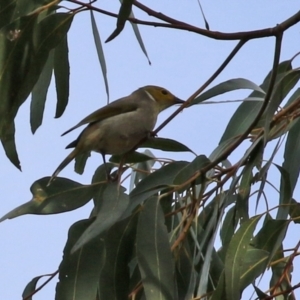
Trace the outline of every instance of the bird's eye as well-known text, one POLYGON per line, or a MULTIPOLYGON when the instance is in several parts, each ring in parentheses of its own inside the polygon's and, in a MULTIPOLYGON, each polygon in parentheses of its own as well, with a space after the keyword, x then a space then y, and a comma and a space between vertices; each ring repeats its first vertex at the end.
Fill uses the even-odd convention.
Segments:
POLYGON ((167 95, 169 93, 165 90, 163 90, 161 91, 163 95, 167 95))

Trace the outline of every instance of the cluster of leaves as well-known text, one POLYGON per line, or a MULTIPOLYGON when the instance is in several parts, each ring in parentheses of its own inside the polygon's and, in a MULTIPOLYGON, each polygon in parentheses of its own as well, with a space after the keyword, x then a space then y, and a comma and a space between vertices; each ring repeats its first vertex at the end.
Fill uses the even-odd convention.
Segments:
MULTIPOLYGON (((245 79, 234 79, 224 82, 193 98, 188 103, 189 107, 221 94, 238 89, 249 89, 254 90, 238 108, 232 117, 217 147, 209 157, 200 154, 192 161, 160 161, 148 150, 143 153, 133 153, 127 157, 126 165, 132 168, 128 193, 119 183, 106 182, 104 165, 97 168, 90 185, 84 185, 65 178, 58 178, 48 187, 48 177, 37 180, 31 187, 32 200, 13 210, 0 219, 2 221, 26 214, 51 214, 67 212, 81 207, 90 201, 95 204, 89 218, 77 222, 71 226, 59 270, 59 280, 56 291, 56 299, 162 299, 199 299, 205 295, 212 299, 240 299, 245 288, 252 284, 259 300, 282 294, 289 295, 292 300, 291 266, 300 244, 287 256, 283 244, 290 222, 299 223, 300 204, 292 197, 299 175, 300 122, 298 118, 300 110, 300 89, 294 89, 300 78, 300 70, 292 67, 293 59, 276 65, 276 72, 270 72, 260 86, 245 79), (252 215, 249 208, 254 198, 257 208, 263 196, 268 179, 268 172, 274 165, 280 172, 281 182, 278 194, 278 202, 270 208, 267 200, 265 211, 252 215), (264 273, 269 266, 272 270, 269 295, 260 290, 255 280, 264 273), (240 159, 235 163, 228 161, 228 155, 240 145, 236 142, 241 138, 248 146, 240 159), (286 136, 283 165, 275 165, 273 159, 286 136), (265 149, 274 140, 275 144, 269 159, 265 159, 265 149), (219 233, 222 247, 217 248, 216 240, 219 233), (251 126, 252 132, 243 136, 251 126), (276 210, 276 216, 272 215, 272 210, 276 210), (253 123, 261 113, 258 122, 253 123)), ((14 140, 14 119, 20 106, 32 92, 31 121, 33 133, 41 123, 45 100, 53 69, 55 76, 58 100, 56 117, 61 116, 67 104, 69 73, 67 40, 66 35, 75 13, 55 13, 58 1, 32 1, 23 6, 24 1, 6 1, 7 5, 0 6, 0 138, 10 160, 19 167, 14 140)), ((175 141, 155 138, 142 146, 167 151, 190 151, 187 147, 175 141)), ((30 299, 35 292, 37 283, 42 276, 38 276, 27 285, 23 294, 23 299, 30 299)), ((122 30, 123 24, 119 21, 115 35, 122 30)), ((110 163, 106 167, 112 171, 116 164, 110 163)), ((113 157, 110 162, 117 162, 119 158, 113 157)), ((96 27, 91 14, 94 32, 96 27)), ((123 1, 127 4, 133 1, 123 1)))
POLYGON ((33 1, 35 0, 23 1, 10 0, 6 1, 1 1, 0 12, 0 90, 1 97, 0 110, 0 138, 6 154, 11 161, 17 168, 21 168, 16 149, 15 142, 15 129, 14 120, 20 107, 31 93, 32 93, 30 119, 33 134, 41 124, 42 120, 48 87, 54 70, 57 94, 57 102, 56 117, 60 117, 64 111, 68 101, 69 89, 69 74, 68 49, 66 35, 69 29, 73 19, 73 14, 69 13, 56 13, 54 9, 58 8, 54 5, 48 5, 48 1, 33 1))

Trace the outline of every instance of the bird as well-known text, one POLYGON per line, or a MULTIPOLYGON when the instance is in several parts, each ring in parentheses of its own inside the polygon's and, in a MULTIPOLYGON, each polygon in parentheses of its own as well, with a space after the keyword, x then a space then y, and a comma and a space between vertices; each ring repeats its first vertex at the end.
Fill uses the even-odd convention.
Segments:
POLYGON ((123 155, 131 151, 137 146, 139 142, 148 137, 154 129, 157 119, 159 113, 172 105, 185 103, 184 101, 175 96, 169 91, 162 87, 152 85, 148 85, 135 90, 132 94, 114 101, 92 113, 78 123, 62 134, 62 136, 84 125, 89 124, 80 134, 77 139, 69 144, 65 149, 74 148, 70 153, 60 164, 54 172, 49 181, 48 186, 50 185, 60 172, 63 169, 77 156, 83 153, 93 151, 100 153, 103 159, 103 163, 106 164, 105 154, 118 155, 123 155))

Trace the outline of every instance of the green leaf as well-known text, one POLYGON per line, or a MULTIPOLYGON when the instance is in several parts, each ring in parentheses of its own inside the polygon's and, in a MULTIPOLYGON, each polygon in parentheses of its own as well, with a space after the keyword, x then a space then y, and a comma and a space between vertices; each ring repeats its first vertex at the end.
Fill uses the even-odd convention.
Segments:
POLYGON ((74 168, 75 172, 81 175, 82 174, 83 174, 87 160, 91 155, 91 152, 84 152, 75 157, 75 163, 74 168))
MULTIPOLYGON (((176 185, 181 185, 188 181, 192 177, 203 168, 209 164, 210 160, 204 155, 199 155, 190 163, 186 166, 179 172, 175 178, 173 183, 176 185)), ((195 180, 195 184, 199 184, 203 182, 205 179, 205 174, 200 174, 203 176, 197 176, 199 177, 195 180)))
POLYGON ((227 251, 225 261, 225 283, 226 295, 227 299, 236 300, 240 299, 241 286, 240 285, 240 275, 241 277, 240 268, 244 262, 245 254, 245 250, 247 249, 252 237, 253 233, 258 222, 261 216, 256 216, 244 222, 237 231, 232 238, 227 251))
POLYGON ((10 23, 16 7, 17 0, 1 0, 0 9, 0 29, 10 23))
POLYGON ((142 278, 143 287, 145 292, 146 298, 150 300, 165 299, 173 300, 175 296, 174 292, 175 288, 174 276, 175 272, 173 259, 169 242, 167 230, 164 221, 165 219, 158 198, 152 197, 145 204, 140 214, 137 229, 136 246, 138 263, 142 278))
POLYGON ((291 218, 292 218, 295 224, 300 223, 300 203, 299 203, 293 199, 292 198, 291 203, 289 206, 289 210, 290 208, 289 213, 291 218))
POLYGON ((64 37, 56 47, 54 50, 54 72, 56 88, 57 98, 57 102, 56 109, 55 118, 59 118, 63 113, 68 103, 69 97, 69 90, 70 68, 68 54, 69 51, 68 48, 67 34, 64 37))
POLYGON ((103 242, 99 239, 95 239, 90 243, 81 248, 77 253, 71 254, 71 250, 78 239, 88 227, 92 224, 93 220, 89 219, 90 220, 82 220, 72 225, 68 234, 68 239, 64 251, 63 259, 59 267, 59 281, 56 288, 56 300, 73 300, 92 299, 96 299, 99 280, 99 275, 104 263, 105 253, 103 242))
POLYGON ((274 220, 269 216, 268 216, 262 227, 254 238, 252 243, 256 248, 264 250, 269 252, 267 263, 268 264, 273 260, 274 256, 282 244, 290 221, 284 220, 274 220))
POLYGON ((238 221, 236 217, 235 219, 236 209, 236 207, 234 206, 230 208, 226 214, 222 226, 220 230, 220 236, 222 243, 222 247, 224 247, 229 244, 237 226, 238 221))
POLYGON ((145 154, 135 151, 127 153, 124 155, 113 155, 110 159, 109 161, 115 163, 120 163, 121 161, 124 163, 135 163, 144 162, 150 160, 154 159, 153 158, 145 154))
POLYGON ((292 193, 289 174, 284 168, 276 164, 274 164, 280 172, 281 174, 280 192, 279 195, 279 207, 277 213, 276 219, 286 219, 288 216, 289 210, 289 206, 291 202, 292 198, 292 193))
POLYGON ((16 148, 15 139, 15 126, 14 122, 12 122, 6 132, 5 136, 1 138, 1 142, 7 157, 8 157, 11 162, 21 171, 21 167, 17 152, 16 148))
POLYGON ((49 277, 49 275, 42 275, 34 278, 27 284, 22 294, 22 298, 24 299, 25 298, 29 300, 33 300, 31 299, 33 298, 28 296, 31 295, 36 290, 36 286, 39 280, 43 277, 49 277))
POLYGON ((30 108, 30 118, 31 130, 33 134, 42 123, 43 116, 46 99, 47 94, 48 90, 51 80, 53 68, 53 64, 54 56, 53 50, 51 50, 49 54, 48 58, 38 80, 34 86, 32 92, 32 96, 30 108))
POLYGON ((94 195, 99 188, 100 184, 88 185, 83 185, 68 179, 59 177, 49 186, 47 187, 50 177, 45 177, 38 180, 33 183, 30 189, 33 195, 32 200, 14 209, 2 217, 0 221, 1 222, 7 219, 11 219, 26 214, 35 214, 40 215, 62 213, 76 209, 84 205, 91 200, 94 195))
POLYGON ((72 253, 76 252, 79 249, 90 241, 94 239, 98 236, 103 232, 107 230, 119 220, 122 216, 129 203, 129 199, 128 195, 124 193, 125 189, 117 183, 110 183, 107 187, 103 193, 102 205, 100 210, 98 211, 96 219, 85 231, 76 243, 72 249, 72 253))
POLYGON ((184 240, 179 251, 180 252, 176 254, 176 279, 178 294, 178 299, 192 299, 193 295, 194 294, 189 291, 189 286, 191 285, 191 281, 193 281, 194 272, 193 261, 193 256, 190 249, 188 242, 184 240))
POLYGON ((296 184, 298 180, 300 168, 300 163, 294 163, 299 161, 300 153, 300 119, 298 119, 294 125, 290 130, 287 136, 284 153, 284 161, 282 165, 282 166, 288 173, 290 178, 291 192, 293 192, 295 188, 296 184))
POLYGON ((134 1, 132 0, 122 0, 122 3, 119 11, 118 16, 116 27, 116 28, 113 32, 107 39, 105 42, 106 43, 112 40, 121 33, 129 16, 130 15, 132 6, 134 1))
POLYGON ((1 30, 0 35, 0 92, 1 96, 0 109, 0 136, 3 140, 5 136, 10 134, 9 130, 20 106, 28 97, 40 76, 48 57, 49 52, 58 44, 65 35, 69 28, 73 18, 73 14, 68 14, 58 13, 56 14, 51 14, 38 23, 37 22, 38 13, 22 17, 1 30))
POLYGON ((179 142, 171 139, 161 138, 155 137, 157 138, 150 138, 141 145, 140 144, 139 148, 149 148, 156 149, 164 151, 179 152, 190 152, 194 153, 193 151, 186 146, 179 142))
POLYGON ((265 92, 263 89, 247 79, 241 78, 238 78, 234 79, 228 80, 217 85, 202 94, 194 99, 191 103, 191 105, 198 104, 206 100, 221 94, 240 89, 250 89, 256 91, 261 94, 265 94, 265 92))
POLYGON ((130 204, 129 208, 130 212, 139 204, 158 192, 173 184, 174 179, 181 169, 185 167, 188 163, 185 161, 177 161, 162 167, 157 171, 152 173, 143 180, 139 182, 134 190, 130 194, 130 204))
MULTIPOLYGON (((18 100, 18 94, 25 79, 32 60, 32 56, 34 52, 32 41, 32 37, 34 29, 36 26, 36 16, 27 16, 21 18, 13 23, 1 29, 0 34, 0 92, 1 96, 0 109, 0 137, 3 138, 7 134, 9 134, 9 129, 19 107, 25 99, 18 100)), ((33 86, 30 87, 30 93, 33 86)))
POLYGON ((296 84, 299 81, 300 77, 300 70, 298 69, 292 69, 294 70, 290 70, 283 74, 274 87, 273 92, 263 117, 265 120, 264 126, 265 130, 265 137, 267 137, 269 133, 269 127, 275 112, 278 110, 279 106, 284 99, 290 91, 296 84))
POLYGON ((129 218, 121 221, 112 226, 107 232, 103 238, 105 246, 105 250, 106 254, 105 258, 105 262, 100 274, 99 285, 99 299, 127 299, 129 292, 130 277, 128 265, 135 250, 135 237, 136 233, 137 213, 129 218))
MULTIPOLYGON (((227 140, 235 137, 241 134, 246 131, 253 122, 257 115, 263 103, 264 102, 243 102, 238 108, 230 120, 220 141, 219 144, 227 140)), ((278 82, 283 75, 289 70, 291 70, 291 64, 290 59, 289 61, 285 61, 279 64, 276 82, 278 82)), ((268 88, 271 75, 271 70, 260 87, 264 90, 268 88)), ((261 92, 254 91, 247 97, 256 97, 261 96, 261 92)), ((261 126, 259 123, 256 128, 261 126)))
POLYGON ((56 47, 61 41, 65 36, 69 29, 73 19, 73 14, 63 13, 58 13, 54 14, 51 14, 43 19, 38 25, 34 33, 32 34, 36 35, 35 44, 35 54, 29 69, 22 83, 21 88, 18 94, 19 101, 22 102, 26 99, 39 77, 48 57, 50 50, 56 47))
POLYGON ((133 169, 130 178, 130 186, 129 191, 131 192, 138 183, 138 182, 142 180, 148 176, 148 174, 150 174, 154 164, 155 164, 155 157, 153 153, 150 150, 146 149, 143 154, 144 154, 148 156, 153 158, 152 159, 147 161, 138 163, 133 166, 133 169))
MULTIPOLYGON (((139 44, 142 51, 146 57, 148 61, 149 65, 151 65, 151 62, 149 58, 144 44, 140 33, 138 27, 138 25, 129 21, 132 27, 137 40, 139 44)), ((131 10, 129 17, 132 18, 136 18, 131 10)), ((122 2, 122 0, 119 1, 122 2)))
POLYGON ((243 265, 241 266, 240 271, 241 276, 240 281, 240 290, 243 290, 256 280, 256 278, 262 274, 265 270, 267 266, 267 261, 269 256, 269 252, 259 249, 249 248, 244 254, 243 265))
POLYGON ((96 47, 97 53, 101 68, 105 85, 106 92, 107 96, 107 99, 109 99, 109 89, 107 75, 107 70, 106 63, 101 41, 99 32, 97 26, 94 16, 93 12, 94 11, 90 10, 91 21, 92 29, 94 40, 96 47))

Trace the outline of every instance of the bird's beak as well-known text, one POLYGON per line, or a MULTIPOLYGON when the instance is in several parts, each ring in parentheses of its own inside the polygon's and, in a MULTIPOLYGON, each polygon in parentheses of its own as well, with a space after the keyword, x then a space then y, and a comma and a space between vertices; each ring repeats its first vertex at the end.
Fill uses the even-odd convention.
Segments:
POLYGON ((176 97, 174 102, 176 103, 174 104, 182 104, 186 101, 180 99, 176 97))

